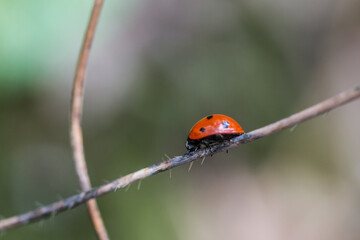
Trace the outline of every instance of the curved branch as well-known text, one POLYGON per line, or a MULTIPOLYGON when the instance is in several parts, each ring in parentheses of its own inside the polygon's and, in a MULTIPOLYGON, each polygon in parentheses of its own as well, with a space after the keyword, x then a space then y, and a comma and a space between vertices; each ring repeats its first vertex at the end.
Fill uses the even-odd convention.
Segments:
POLYGON ((181 165, 188 163, 200 158, 238 146, 242 144, 248 143, 290 127, 320 115, 342 105, 347 103, 360 97, 360 85, 351 89, 343 92, 335 96, 279 121, 253 131, 235 138, 228 142, 220 143, 212 147, 212 151, 207 148, 175 157, 166 161, 161 162, 137 171, 93 189, 57 202, 20 215, 11 217, 0 221, 0 231, 27 224, 34 221, 65 211, 77 206, 89 200, 103 195, 124 187, 134 182, 181 165))
MULTIPOLYGON (((87 191, 91 189, 91 185, 86 163, 83 146, 83 141, 81 123, 83 104, 84 81, 87 64, 91 47, 93 40, 96 27, 103 4, 103 0, 95 0, 82 47, 80 53, 74 78, 72 95, 71 106, 71 127, 70 131, 72 148, 76 170, 82 191, 87 191)), ((95 230, 99 239, 104 240, 109 239, 108 235, 99 210, 96 202, 94 199, 86 202, 93 224, 95 230)))

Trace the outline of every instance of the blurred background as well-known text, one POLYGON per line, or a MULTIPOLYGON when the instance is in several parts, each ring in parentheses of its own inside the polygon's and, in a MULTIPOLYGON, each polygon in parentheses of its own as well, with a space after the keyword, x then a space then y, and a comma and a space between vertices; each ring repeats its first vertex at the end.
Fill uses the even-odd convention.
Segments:
MULTIPOLYGON (((138 0, 134 1, 105 1, 90 57, 86 80, 83 126, 85 150, 92 184, 97 186, 126 174, 166 159, 165 154, 171 157, 185 153, 185 140, 192 125, 207 114, 222 113, 235 118, 247 132, 287 116, 359 83, 360 69, 360 2, 356 0, 334 1, 236 0, 138 0)), ((305 240, 360 239, 360 207, 360 101, 355 101, 318 118, 252 143, 207 158, 202 166, 197 160, 189 173, 187 165, 166 172, 143 180, 141 186, 134 184, 126 191, 122 189, 97 199, 111 239, 204 239, 305 240)), ((69 141, 69 110, 72 81, 79 51, 92 6, 92 1, 0 0, 0 214, 3 219, 78 193, 80 189, 74 168, 69 141)), ((54 217, 3 233, 2 239, 96 239, 86 208, 81 206, 54 217)))

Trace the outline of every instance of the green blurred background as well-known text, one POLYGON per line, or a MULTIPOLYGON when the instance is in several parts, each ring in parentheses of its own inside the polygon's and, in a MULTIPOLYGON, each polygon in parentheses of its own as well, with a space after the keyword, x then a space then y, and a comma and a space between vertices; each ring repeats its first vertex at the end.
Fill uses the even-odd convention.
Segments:
MULTIPOLYGON (((207 114, 221 113, 234 117, 247 132, 275 121, 359 83, 360 69, 360 2, 356 0, 335 1, 331 0, 304 1, 266 0, 253 1, 187 0, 105 1, 92 49, 86 79, 83 125, 85 149, 92 185, 97 186, 126 174, 173 156, 185 153, 185 140, 192 125, 207 114)), ((291 129, 206 159, 203 165, 196 161, 189 173, 186 165, 169 171, 143 180, 140 187, 135 183, 126 191, 122 189, 97 199, 111 239, 214 239, 287 239, 360 239, 360 149, 360 102, 357 101, 291 129)), ((69 143, 69 110, 72 81, 77 58, 93 1, 0 0, 0 217, 9 217, 78 193, 79 188, 69 143)), ((49 219, 2 233, 2 239, 96 239, 85 207, 81 206, 49 219)))

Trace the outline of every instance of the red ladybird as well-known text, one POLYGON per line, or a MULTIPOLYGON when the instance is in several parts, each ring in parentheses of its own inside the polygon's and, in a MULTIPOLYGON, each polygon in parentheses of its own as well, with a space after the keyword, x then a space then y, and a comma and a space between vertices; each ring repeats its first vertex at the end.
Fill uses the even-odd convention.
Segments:
POLYGON ((202 119, 195 124, 190 131, 188 138, 186 142, 186 147, 189 152, 195 151, 201 147, 201 145, 209 146, 214 143, 221 142, 225 140, 229 140, 237 136, 244 134, 244 131, 240 125, 233 119, 225 115, 219 114, 212 114, 202 119))

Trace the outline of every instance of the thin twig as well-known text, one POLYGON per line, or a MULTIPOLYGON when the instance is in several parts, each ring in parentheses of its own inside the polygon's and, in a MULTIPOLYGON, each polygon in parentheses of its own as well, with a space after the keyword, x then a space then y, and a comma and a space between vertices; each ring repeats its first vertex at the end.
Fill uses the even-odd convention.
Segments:
MULTIPOLYGON (((86 69, 90 51, 96 27, 103 4, 103 0, 95 0, 94 3, 93 8, 83 43, 80 53, 74 78, 72 95, 71 106, 71 126, 70 133, 74 159, 77 173, 82 191, 87 191, 91 189, 91 184, 87 169, 83 146, 83 141, 81 125, 83 102, 84 82, 86 69)), ((95 199, 86 202, 93 224, 95 230, 99 239, 101 240, 105 240, 109 239, 108 235, 95 199)))
POLYGON ((225 142, 212 146, 211 151, 207 148, 175 157, 129 174, 91 190, 68 198, 23 214, 4 219, 0 221, 0 231, 27 224, 34 221, 66 211, 83 203, 89 200, 125 187, 134 182, 151 176, 156 174, 210 155, 250 142, 280 131, 320 115, 342 105, 360 97, 360 85, 354 88, 343 92, 335 96, 279 121, 240 136, 235 138, 228 142, 225 142))

